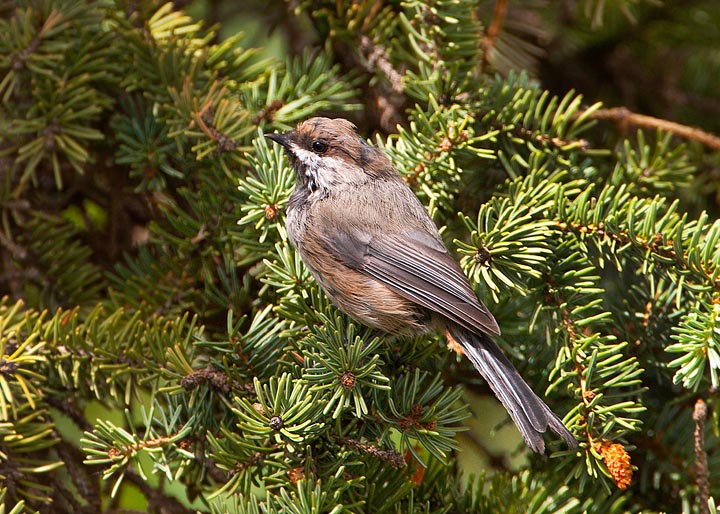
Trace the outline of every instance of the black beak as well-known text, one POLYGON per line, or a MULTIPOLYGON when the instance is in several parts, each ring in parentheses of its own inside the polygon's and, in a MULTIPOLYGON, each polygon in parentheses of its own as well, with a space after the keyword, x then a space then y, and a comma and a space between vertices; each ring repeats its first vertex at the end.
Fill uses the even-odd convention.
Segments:
POLYGON ((285 148, 289 146, 290 139, 288 135, 284 133, 269 133, 263 135, 273 141, 281 145, 285 148))

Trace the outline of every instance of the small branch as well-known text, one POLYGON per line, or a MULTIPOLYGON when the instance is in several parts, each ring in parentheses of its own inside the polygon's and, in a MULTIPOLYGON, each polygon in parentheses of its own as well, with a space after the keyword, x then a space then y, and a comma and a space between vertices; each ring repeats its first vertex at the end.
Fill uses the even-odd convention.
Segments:
POLYGON ((278 99, 274 99, 267 105, 263 108, 254 116, 252 120, 253 124, 258 125, 262 122, 271 122, 274 120, 274 116, 277 111, 285 105, 283 101, 278 99))
POLYGON ((385 49, 374 44, 370 38, 363 34, 360 34, 360 49, 364 57, 367 61, 366 69, 370 72, 379 71, 385 75, 389 82, 393 93, 399 94, 403 94, 403 77, 401 73, 394 69, 385 49))
POLYGON ((88 421, 80 408, 78 408, 75 396, 69 391, 65 391, 62 396, 49 395, 46 399, 48 405, 56 409, 61 413, 71 419, 80 430, 87 431, 91 431, 93 427, 88 421))
POLYGON ((514 129, 514 133, 525 139, 534 141, 546 145, 551 145, 562 150, 578 149, 581 151, 586 151, 591 146, 587 140, 581 138, 576 140, 567 140, 556 136, 552 137, 546 134, 536 133, 521 126, 516 126, 514 129))
MULTIPOLYGON (((48 15, 39 31, 24 49, 16 53, 10 54, 9 58, 12 70, 17 71, 24 69, 26 67, 26 63, 38 49, 49 32, 64 21, 64 15, 57 9, 53 9, 48 15)), ((17 16, 14 21, 18 21, 17 16)))
POLYGON ((691 267, 688 263, 688 255, 684 253, 678 255, 674 249, 674 244, 672 240, 665 241, 662 234, 656 233, 650 240, 637 235, 633 239, 628 231, 607 232, 603 223, 585 225, 575 222, 568 222, 560 221, 557 226, 563 231, 570 231, 582 237, 587 236, 593 236, 614 241, 622 245, 631 244, 639 246, 655 255, 674 260, 678 269, 699 273, 706 280, 710 283, 714 290, 720 291, 720 279, 716 278, 714 269, 707 267, 691 267))
POLYGON ((260 463, 264 462, 264 453, 256 452, 247 459, 249 460, 242 462, 238 462, 233 469, 228 472, 228 476, 233 476, 250 468, 260 463))
POLYGON ((494 47, 497 39, 501 31, 503 22, 507 8, 507 0, 496 0, 494 8, 493 17, 483 40, 483 53, 481 66, 481 70, 484 71, 487 67, 489 63, 488 56, 494 47))
MULTIPOLYGON (((563 151, 575 150, 586 151, 590 148, 590 143, 585 139, 563 139, 559 137, 541 133, 539 131, 525 128, 521 123, 516 123, 509 125, 503 123, 496 120, 490 120, 488 123, 490 129, 497 130, 511 134, 527 141, 532 141, 540 144, 557 148, 563 151)), ((487 112, 481 111, 477 114, 481 117, 488 113, 487 112)))
POLYGON ((371 455, 380 459, 386 462, 390 465, 396 468, 402 468, 406 466, 406 462, 401 454, 394 450, 382 450, 372 445, 366 444, 350 438, 335 436, 335 439, 340 443, 355 449, 363 453, 371 455))
POLYGON ((237 147, 237 143, 227 136, 216 129, 212 124, 215 113, 212 104, 212 100, 208 99, 206 103, 194 117, 194 121, 197 125, 209 138, 217 143, 216 153, 231 152, 237 147))
POLYGON ((714 150, 720 150, 720 137, 696 128, 670 121, 649 116, 634 113, 624 107, 619 108, 601 109, 595 111, 590 114, 589 118, 594 119, 615 121, 622 129, 629 125, 647 128, 654 128, 663 130, 674 134, 689 140, 694 140, 714 150))
POLYGON ((112 459, 121 456, 129 457, 135 453, 143 450, 163 447, 172 443, 172 438, 168 436, 145 440, 134 444, 127 445, 119 448, 112 447, 108 452, 108 456, 112 459))
POLYGON ((698 490, 699 510, 700 514, 710 514, 708 505, 709 495, 709 475, 707 459, 707 455, 704 446, 704 439, 705 423, 707 416, 707 405, 702 399, 698 399, 693 410, 692 418, 695 423, 694 437, 695 467, 696 475, 695 480, 698 490))
POLYGON ((381 74, 387 78, 387 84, 382 81, 370 89, 375 99, 374 103, 382 129, 388 132, 393 132, 402 119, 402 108, 405 102, 403 79, 403 74, 394 68, 389 58, 387 50, 381 46, 375 44, 367 35, 361 34, 359 38, 359 49, 356 60, 365 70, 374 75, 381 74))
MULTIPOLYGON (((54 446, 55 450, 62 460, 70 478, 73 484, 88 507, 84 511, 77 502, 77 498, 72 494, 67 492, 67 487, 57 484, 53 488, 56 494, 63 494, 63 500, 77 512, 100 512, 102 503, 100 491, 100 484, 97 474, 89 469, 84 463, 85 455, 71 444, 65 442, 54 446)), ((57 476, 52 478, 57 481, 57 476)))
POLYGON ((180 379, 180 385, 187 391, 191 391, 199 386, 207 383, 214 390, 227 395, 231 389, 227 374, 219 370, 212 365, 210 365, 205 368, 196 370, 180 379))

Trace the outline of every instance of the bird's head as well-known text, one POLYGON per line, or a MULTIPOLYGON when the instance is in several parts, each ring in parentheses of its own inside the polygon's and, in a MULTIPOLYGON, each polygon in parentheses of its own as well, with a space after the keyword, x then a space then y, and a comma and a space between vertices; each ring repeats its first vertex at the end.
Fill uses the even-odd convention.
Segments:
POLYGON ((316 117, 302 122, 294 129, 285 133, 264 134, 268 138, 284 147, 291 165, 296 173, 299 186, 307 187, 311 194, 317 191, 325 193, 330 192, 335 188, 354 184, 359 185, 376 178, 384 178, 397 175, 386 155, 375 147, 368 144, 357 134, 355 125, 347 120, 316 117))

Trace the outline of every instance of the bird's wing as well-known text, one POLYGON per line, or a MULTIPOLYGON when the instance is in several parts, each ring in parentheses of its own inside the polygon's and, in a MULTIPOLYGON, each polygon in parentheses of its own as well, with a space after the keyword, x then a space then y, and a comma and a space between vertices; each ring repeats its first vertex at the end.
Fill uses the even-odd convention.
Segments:
POLYGON ((404 297, 426 308, 439 313, 472 332, 499 335, 500 331, 496 321, 490 312, 477 298, 460 267, 441 243, 422 230, 412 230, 375 237, 370 237, 360 230, 352 231, 337 231, 331 234, 325 233, 327 249, 334 257, 348 266, 372 277, 404 297))

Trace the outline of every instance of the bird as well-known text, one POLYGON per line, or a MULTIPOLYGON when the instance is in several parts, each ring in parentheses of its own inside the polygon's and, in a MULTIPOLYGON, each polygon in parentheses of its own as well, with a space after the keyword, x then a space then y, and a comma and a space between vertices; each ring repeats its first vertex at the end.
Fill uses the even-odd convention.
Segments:
POLYGON ((267 138, 282 146, 296 177, 295 187, 289 198, 286 211, 286 222, 288 238, 315 279, 335 306, 360 323, 394 337, 416 336, 443 331, 462 348, 462 352, 485 380, 507 411, 530 449, 538 453, 545 453, 544 434, 549 428, 572 448, 578 447, 577 440, 560 419, 532 390, 491 337, 500 335, 500 329, 493 315, 477 297, 464 273, 445 245, 433 220, 384 152, 363 139, 352 122, 341 118, 314 117, 301 122, 289 132, 264 134, 267 138))

